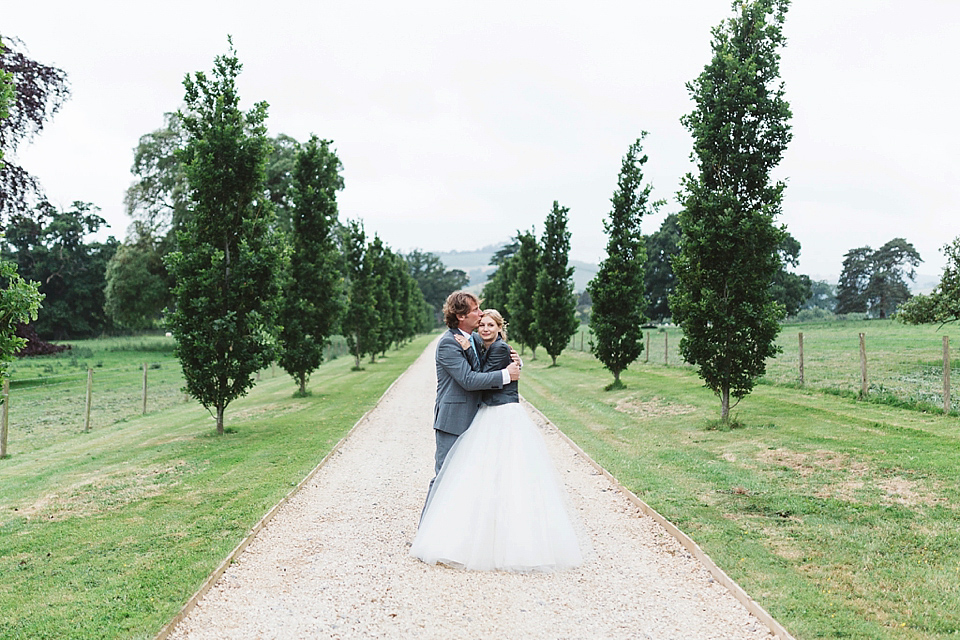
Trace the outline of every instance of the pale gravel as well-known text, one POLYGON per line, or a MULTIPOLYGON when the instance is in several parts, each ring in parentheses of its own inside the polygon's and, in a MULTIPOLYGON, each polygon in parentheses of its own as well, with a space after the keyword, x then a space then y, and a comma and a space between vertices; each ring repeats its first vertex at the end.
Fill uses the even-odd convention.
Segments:
POLYGON ((643 515, 606 479, 570 448, 549 424, 539 426, 592 548, 589 561, 580 568, 552 574, 520 574, 501 572, 466 572, 422 563, 408 554, 433 468, 432 414, 435 390, 434 341, 324 466, 278 513, 169 637, 174 638, 478 638, 769 639, 774 637, 672 537, 651 518, 643 515))

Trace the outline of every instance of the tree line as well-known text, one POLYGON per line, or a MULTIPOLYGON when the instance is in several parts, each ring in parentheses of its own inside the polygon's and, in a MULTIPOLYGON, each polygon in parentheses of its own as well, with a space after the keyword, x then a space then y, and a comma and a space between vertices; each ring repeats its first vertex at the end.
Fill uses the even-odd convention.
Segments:
MULTIPOLYGON (((105 223, 94 204, 79 202, 63 211, 48 203, 37 180, 4 164, 3 193, 9 196, 17 184, 22 197, 3 199, 4 231, 0 277, 4 278, 1 350, 5 363, 24 345, 22 324, 33 320, 30 330, 47 339, 87 337, 109 331, 166 327, 175 335, 188 391, 216 416, 218 432, 223 433, 223 409, 252 386, 254 372, 275 361, 296 380, 299 394, 306 394, 309 375, 321 365, 332 334, 343 334, 358 370, 364 357, 371 360, 435 327, 443 298, 468 282, 462 270, 447 270, 437 256, 416 250, 405 256, 393 251, 376 234, 369 238, 360 220, 339 221, 336 194, 344 188, 341 163, 330 142, 313 135, 304 144, 287 135, 266 136, 266 102, 241 112, 235 81, 242 68, 231 42, 228 54, 216 57, 213 72, 186 75, 184 108, 165 115, 164 127, 142 137, 134 153, 134 182, 125 195, 125 206, 132 220, 126 241, 87 242, 105 223)), ((43 100, 67 94, 62 90, 32 93, 23 88, 42 77, 63 88, 64 73, 24 72, 24 61, 48 70, 18 53, 14 70, 5 56, 0 85, 1 140, 22 140, 31 126, 35 133, 56 110, 43 100)))

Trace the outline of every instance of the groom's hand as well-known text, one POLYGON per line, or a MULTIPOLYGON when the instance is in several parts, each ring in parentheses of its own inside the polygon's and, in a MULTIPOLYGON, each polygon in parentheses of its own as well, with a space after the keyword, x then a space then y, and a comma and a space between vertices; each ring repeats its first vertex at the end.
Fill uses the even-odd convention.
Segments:
POLYGON ((506 369, 510 376, 510 381, 517 381, 520 376, 520 367, 516 362, 512 362, 506 369))

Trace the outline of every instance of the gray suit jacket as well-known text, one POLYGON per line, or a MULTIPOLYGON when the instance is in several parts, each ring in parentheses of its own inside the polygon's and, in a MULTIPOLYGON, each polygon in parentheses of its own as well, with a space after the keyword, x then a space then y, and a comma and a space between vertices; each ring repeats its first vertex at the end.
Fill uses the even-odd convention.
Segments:
MULTIPOLYGON (((470 425, 480 405, 481 391, 489 389, 500 389, 503 385, 501 371, 481 372, 475 369, 470 357, 460 346, 455 337, 457 330, 447 330, 439 341, 436 354, 437 386, 434 427, 437 430, 460 436, 470 425)), ((479 360, 475 366, 479 369, 479 360)))

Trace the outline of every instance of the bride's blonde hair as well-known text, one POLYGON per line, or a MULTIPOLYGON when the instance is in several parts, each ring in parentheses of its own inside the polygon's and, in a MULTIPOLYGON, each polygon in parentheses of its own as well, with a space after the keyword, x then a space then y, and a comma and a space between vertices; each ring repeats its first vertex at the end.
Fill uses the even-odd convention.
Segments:
POLYGON ((483 316, 489 316, 494 319, 499 328, 500 337, 505 341, 507 341, 507 330, 506 332, 507 325, 499 311, 491 308, 483 310, 483 316))

